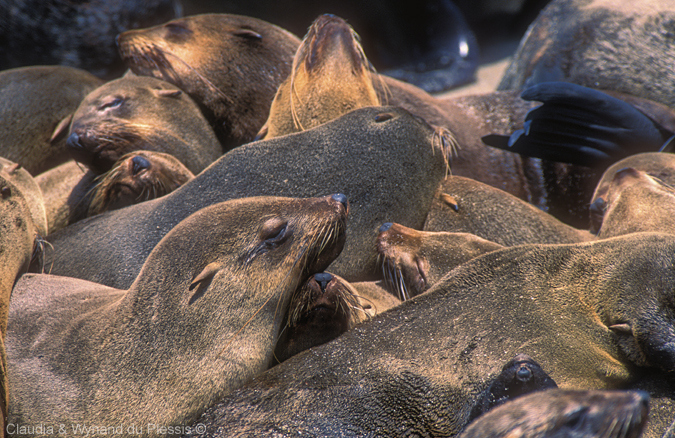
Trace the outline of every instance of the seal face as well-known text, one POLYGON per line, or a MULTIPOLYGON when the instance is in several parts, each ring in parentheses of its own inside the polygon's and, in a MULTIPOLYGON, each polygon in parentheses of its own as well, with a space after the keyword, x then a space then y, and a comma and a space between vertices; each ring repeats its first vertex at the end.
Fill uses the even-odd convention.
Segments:
POLYGON ((419 231, 398 224, 386 223, 380 228, 377 239, 377 250, 382 262, 383 276, 389 292, 403 301, 422 293, 427 290, 449 271, 470 259, 491 251, 503 248, 503 246, 468 233, 432 232, 419 231))
POLYGON ((259 136, 269 138, 309 129, 336 118, 352 110, 367 106, 376 106, 382 104, 373 84, 373 80, 378 78, 366 57, 354 31, 344 20, 333 15, 326 14, 320 16, 313 22, 295 54, 290 74, 280 86, 271 105, 269 117, 259 136))
POLYGON ((539 438, 555 436, 569 436, 589 438, 605 437, 612 438, 628 437, 637 438, 641 435, 647 423, 649 408, 648 403, 649 395, 639 391, 588 391, 552 389, 527 395, 497 407, 478 418, 460 434, 458 438, 491 437, 523 437, 539 438))
MULTIPOLYGON (((313 274, 323 271, 339 254, 345 242, 345 224, 349 205, 345 195, 301 199, 268 197, 236 199, 203 208, 179 223, 153 250, 132 286, 127 290, 118 290, 79 280, 43 274, 24 276, 15 290, 7 346, 12 387, 10 422, 18 424, 68 425, 68 429, 84 419, 95 424, 155 424, 171 426, 190 424, 198 414, 224 394, 238 387, 268 366, 291 294, 313 274), (138 384, 153 391, 137 391, 138 384)), ((147 436, 161 436, 161 431, 147 430, 147 436)))
POLYGON ((276 363, 280 363, 292 356, 311 347, 323 344, 335 338, 354 326, 358 322, 365 319, 365 311, 362 307, 357 292, 343 279, 328 273, 319 273, 310 277, 293 295, 281 334, 275 348, 274 358, 276 363))
POLYGON ((470 421, 496 407, 519 397, 536 391, 540 391, 552 388, 557 388, 557 385, 535 360, 525 354, 519 354, 504 365, 501 372, 493 381, 482 397, 473 408, 470 415, 470 421))
POLYGON ((123 77, 105 84, 86 96, 73 116, 67 143, 74 158, 99 174, 108 171, 123 155, 138 150, 150 150, 168 153, 175 156, 193 173, 197 173, 221 156, 222 151, 213 131, 205 120, 196 104, 177 87, 161 80, 128 74, 123 77))
POLYGON ((300 42, 297 37, 278 27, 254 18, 225 14, 204 14, 177 19, 156 27, 125 32, 119 35, 117 42, 122 59, 135 74, 158 78, 174 84, 187 93, 199 104, 225 150, 252 141, 268 116, 270 105, 279 85, 289 75, 294 54, 300 42))
POLYGON ((81 202, 86 203, 75 210, 75 214, 71 216, 71 223, 78 220, 77 210, 86 212, 83 217, 93 216, 107 211, 117 209, 166 195, 194 178, 193 174, 179 161, 171 155, 159 152, 147 151, 137 151, 125 155, 113 166, 111 170, 97 177, 93 182, 93 186, 90 191, 81 202))
POLYGON ((634 231, 661 231, 670 230, 670 206, 672 202, 671 188, 675 183, 675 154, 653 152, 633 155, 616 162, 605 171, 597 185, 590 204, 590 215, 591 231, 597 235, 602 230, 602 237, 610 237, 634 231), (611 217, 611 225, 603 226, 607 217, 611 217), (609 215, 610 206, 613 211, 612 215, 609 215))

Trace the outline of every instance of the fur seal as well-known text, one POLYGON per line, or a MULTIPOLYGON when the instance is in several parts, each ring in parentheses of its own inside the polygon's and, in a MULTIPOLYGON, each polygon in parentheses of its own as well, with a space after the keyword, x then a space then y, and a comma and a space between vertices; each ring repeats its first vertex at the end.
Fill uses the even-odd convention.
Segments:
POLYGON ((470 233, 504 246, 511 246, 529 243, 548 244, 581 242, 593 240, 594 236, 587 231, 572 227, 562 222, 551 215, 516 197, 499 189, 468 178, 456 176, 449 176, 442 183, 427 216, 423 229, 425 231, 441 231, 461 233, 470 233))
POLYGON ((2 429, 1 436, 5 436, 8 400, 7 364, 5 347, 10 299, 14 285, 20 276, 27 271, 37 247, 38 238, 45 235, 47 224, 44 208, 41 203, 42 194, 38 186, 26 170, 3 158, 0 158, 0 230, 0 313, 0 425, 2 429))
POLYGON ((266 120, 272 100, 279 84, 289 75, 293 56, 300 42, 298 38, 285 30, 264 21, 249 17, 225 14, 204 14, 177 19, 155 27, 125 32, 117 37, 119 51, 126 65, 136 74, 158 78, 174 84, 187 93, 199 104, 225 150, 250 142, 256 135, 266 120))
POLYGON ((274 350, 274 363, 280 363, 292 356, 311 347, 323 344, 335 338, 349 329, 359 322, 365 319, 365 310, 361 308, 356 291, 343 279, 328 273, 317 273, 310 277, 291 297, 291 302, 282 327, 281 333, 274 350))
POLYGON ((132 152, 121 157, 108 172, 98 176, 72 160, 37 176, 36 180, 44 194, 50 233, 55 232, 71 224, 87 217, 159 197, 171 192, 195 176, 181 162, 171 155, 159 152, 142 150, 132 152))
POLYGON ((436 131, 404 110, 392 107, 371 107, 357 110, 316 128, 299 133, 251 143, 231 150, 192 180, 164 197, 100 215, 74 224, 48 237, 54 249, 47 252, 55 274, 73 276, 124 289, 130 285, 150 251, 164 234, 183 218, 199 208, 224 200, 248 196, 282 196, 305 197, 334 192, 345 193, 350 199, 352 211, 348 225, 349 238, 344 250, 328 271, 351 281, 377 280, 377 255, 374 244, 378 227, 388 219, 413 228, 421 227, 435 191, 446 170, 436 131))
POLYGON ((386 223, 380 227, 377 239, 377 250, 382 262, 383 277, 388 290, 395 296, 402 300, 406 300, 422 293, 430 288, 448 272, 457 266, 477 256, 502 248, 503 246, 469 233, 433 232, 418 231, 398 224, 386 223))
POLYGON ((66 150, 65 140, 70 118, 85 96, 104 82, 86 71, 70 67, 58 66, 32 66, 7 70, 0 72, 0 96, 2 103, 0 107, 0 155, 11 161, 18 163, 34 176, 71 158, 66 150))
POLYGON ((597 198, 591 206, 592 222, 599 238, 607 238, 642 231, 651 231, 675 234, 675 188, 655 178, 644 172, 631 167, 625 167, 615 172, 605 198, 597 198))
POLYGON ((476 404, 472 410, 468 421, 470 421, 498 406, 522 396, 536 391, 540 391, 552 388, 557 388, 557 384, 550 377, 533 358, 525 354, 518 354, 504 365, 500 374, 496 377, 476 404))
POLYGON ((530 26, 498 86, 499 90, 519 90, 541 82, 558 81, 569 82, 601 90, 613 90, 663 103, 669 107, 675 107, 675 97, 672 92, 675 85, 675 76, 671 71, 669 59, 675 57, 670 24, 675 17, 673 1, 653 2, 643 2, 595 0, 554 0, 548 4, 530 26))
POLYGON ((183 428, 220 397, 267 368, 292 293, 312 274, 323 271, 339 253, 344 243, 348 201, 344 195, 302 199, 266 197, 236 199, 205 207, 179 223, 155 247, 129 290, 120 290, 77 279, 42 274, 24 275, 14 289, 6 344, 11 386, 9 423, 17 425, 40 425, 58 430, 58 425, 96 427, 140 425, 144 436, 162 436, 161 427, 183 428))
POLYGON ((97 76, 108 79, 118 77, 124 72, 124 67, 117 53, 114 40, 117 34, 131 28, 152 26, 180 16, 182 12, 180 0, 91 0, 84 2, 75 2, 67 0, 54 0, 49 3, 38 0, 7 0, 0 3, 0 39, 3 43, 0 52, 0 70, 30 65, 65 65, 86 70, 97 76))
POLYGON ((645 393, 637 391, 569 390, 552 389, 527 395, 498 407, 475 420, 457 438, 477 438, 481 437, 510 438, 577 437, 582 438, 639 438, 648 422, 649 405, 649 396, 645 393))
POLYGON ((638 183, 629 190, 635 195, 627 193, 623 195, 622 203, 628 217, 633 215, 643 213, 642 217, 630 224, 624 224, 619 214, 613 216, 614 220, 620 222, 604 228, 603 235, 608 236, 612 228, 611 235, 625 234, 626 230, 623 225, 631 227, 639 227, 641 231, 656 231, 670 229, 669 227, 662 228, 669 219, 666 211, 669 206, 669 187, 675 184, 675 155, 671 153, 652 152, 633 155, 619 161, 606 169, 598 183, 592 198, 589 211, 590 215, 591 231, 596 234, 601 230, 606 212, 609 208, 610 191, 616 207, 616 196, 622 193, 621 187, 627 187, 627 181, 638 183), (636 205, 625 204, 631 197, 636 205), (656 205, 659 207, 651 208, 644 204, 656 205), (636 172, 626 171, 629 167, 636 172), (659 220, 667 221, 658 225, 659 220), (647 207, 650 211, 640 211, 647 207), (618 176, 621 171, 623 178, 618 176))
POLYGON ((198 173, 222 155, 222 149, 213 131, 192 99, 175 86, 158 79, 127 74, 123 77, 106 83, 86 96, 73 116, 67 143, 72 156, 99 174, 106 172, 124 155, 136 150, 150 150, 168 153, 176 157, 194 174, 198 173))
MULTIPOLYGON (((382 434, 392 436, 413 435, 453 436, 459 433, 467 422, 472 407, 506 362, 518 353, 528 354, 546 367, 548 375, 563 389, 610 389, 630 385, 642 372, 675 372, 675 335, 673 328, 673 286, 675 282, 675 236, 665 234, 637 233, 626 236, 580 244, 523 245, 490 252, 460 265, 428 291, 359 325, 331 342, 299 354, 254 378, 251 382, 228 395, 196 421, 207 428, 203 436, 330 436, 382 434)), ((650 437, 665 432, 654 428, 650 437)))

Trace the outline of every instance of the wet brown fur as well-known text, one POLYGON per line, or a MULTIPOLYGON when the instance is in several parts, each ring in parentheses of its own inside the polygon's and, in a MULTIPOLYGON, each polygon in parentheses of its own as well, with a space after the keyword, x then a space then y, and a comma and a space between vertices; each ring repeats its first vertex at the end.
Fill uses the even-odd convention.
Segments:
POLYGON ((82 162, 98 174, 108 171, 123 155, 138 150, 150 150, 172 154, 195 174, 199 172, 221 156, 222 149, 211 128, 192 99, 174 85, 157 79, 128 74, 123 77, 105 84, 86 96, 73 116, 69 135, 77 135, 80 148, 70 148, 76 160, 82 162))
POLYGON ((290 73, 293 56, 300 42, 297 37, 278 27, 255 18, 226 14, 203 14, 177 19, 160 26, 124 32, 118 38, 120 53, 126 64, 137 74, 155 77, 173 83, 189 94, 200 105, 207 119, 213 127, 225 150, 251 141, 267 119, 270 105, 279 85, 290 73))

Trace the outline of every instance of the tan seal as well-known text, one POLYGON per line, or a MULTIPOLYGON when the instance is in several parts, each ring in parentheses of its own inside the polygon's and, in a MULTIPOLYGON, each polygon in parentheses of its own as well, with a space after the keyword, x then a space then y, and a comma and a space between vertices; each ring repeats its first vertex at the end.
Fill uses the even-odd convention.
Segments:
POLYGON ((527 395, 495 408, 473 421, 457 438, 479 438, 483 437, 506 438, 540 438, 558 436, 593 438, 637 438, 641 436, 648 422, 649 398, 646 393, 635 391, 579 390, 564 390, 554 389, 527 395))
POLYGON ((11 69, 0 72, 0 95, 2 103, 0 107, 0 156, 20 164, 34 176, 71 158, 66 150, 65 140, 70 118, 85 96, 104 82, 84 70, 62 66, 33 66, 11 69))
POLYGON ((163 436, 162 428, 181 428, 190 424, 207 407, 266 368, 271 359, 275 341, 292 294, 310 275, 324 270, 342 249, 348 204, 343 194, 305 199, 262 197, 237 199, 207 207, 186 218, 162 239, 148 258, 134 284, 124 291, 81 280, 44 274, 24 275, 15 287, 6 342, 11 386, 9 422, 16 425, 39 425, 55 432, 62 423, 70 432, 73 427, 117 427, 142 426, 144 436, 163 436))
POLYGON ((653 152, 633 155, 616 162, 604 172, 594 192, 589 209, 590 215, 591 231, 601 237, 609 237, 633 231, 673 231, 670 212, 673 201, 672 187, 675 183, 675 154, 653 152))
POLYGON ((17 164, 0 157, 0 313, 0 424, 3 428, 2 436, 4 436, 7 415, 8 397, 7 366, 5 347, 10 299, 15 282, 27 271, 34 254, 38 249, 36 244, 40 235, 45 236, 47 226, 44 208, 41 203, 42 194, 38 186, 28 172, 17 164))
POLYGON ((171 154, 179 160, 195 175, 221 156, 222 149, 213 131, 192 99, 174 85, 157 79, 128 74, 98 88, 86 96, 73 116, 67 143, 71 153, 76 160, 85 164, 97 174, 104 173, 125 154, 138 150, 151 150, 171 154))
POLYGON ((226 14, 203 14, 172 20, 160 26, 124 32, 118 36, 119 51, 126 64, 137 74, 155 77, 173 83, 186 92, 199 104, 222 144, 226 150, 251 141, 267 119, 271 102, 279 85, 289 74, 294 54, 300 42, 298 38, 285 30, 264 21, 249 17, 226 14))

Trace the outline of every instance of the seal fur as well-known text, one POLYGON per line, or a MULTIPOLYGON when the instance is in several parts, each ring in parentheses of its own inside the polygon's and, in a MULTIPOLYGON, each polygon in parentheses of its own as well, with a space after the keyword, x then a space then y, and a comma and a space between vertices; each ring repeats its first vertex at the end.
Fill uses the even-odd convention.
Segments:
POLYGON ((140 75, 151 76, 173 83, 192 97, 200 106, 225 150, 252 141, 268 116, 269 108, 278 86, 289 74, 294 54, 300 42, 298 38, 285 30, 264 21, 249 17, 227 14, 202 14, 173 20, 155 27, 124 32, 118 36, 117 42, 122 58, 132 71, 140 75))
POLYGON ((150 150, 172 154, 192 172, 198 173, 222 155, 222 149, 213 131, 192 99, 172 84, 153 78, 128 74, 98 88, 85 97, 73 116, 67 143, 74 158, 99 174, 106 172, 125 154, 138 150, 150 150))
MULTIPOLYGON (((41 424, 46 428, 66 424, 67 429, 80 425, 154 424, 172 428, 186 425, 224 394, 241 385, 267 367, 292 293, 311 274, 322 271, 339 253, 343 245, 348 202, 342 194, 316 198, 299 199, 266 197, 237 199, 209 206, 189 216, 166 235, 153 251, 129 290, 119 290, 76 279, 40 274, 23 276, 14 290, 7 340, 11 394, 9 421, 13 424, 41 424)), ((143 429, 144 436, 162 436, 161 430, 143 429)))

